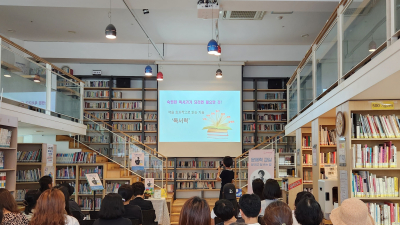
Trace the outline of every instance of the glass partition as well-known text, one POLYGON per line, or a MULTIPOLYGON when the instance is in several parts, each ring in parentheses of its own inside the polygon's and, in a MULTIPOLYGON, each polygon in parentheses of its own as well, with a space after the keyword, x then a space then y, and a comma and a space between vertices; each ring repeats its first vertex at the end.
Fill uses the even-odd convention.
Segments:
POLYGON ((74 119, 80 119, 81 105, 81 101, 80 84, 70 79, 67 79, 53 72, 52 73, 52 80, 55 80, 54 84, 56 83, 56 86, 52 85, 52 97, 54 96, 55 101, 54 104, 54 110, 53 111, 71 118, 74 119))
POLYGON ((396 6, 394 10, 395 22, 395 32, 399 30, 400 30, 400 0, 395 0, 395 4, 394 5, 396 6))
POLYGON ((289 88, 289 113, 289 120, 293 118, 298 112, 298 104, 297 99, 298 93, 297 82, 297 78, 295 78, 292 83, 290 87, 289 88))
POLYGON ((337 23, 331 29, 324 39, 322 40, 315 53, 316 55, 316 96, 320 95, 324 92, 333 84, 338 80, 338 57, 337 40, 338 42, 337 33, 337 23))
POLYGON ((343 64, 343 75, 344 75, 371 53, 378 47, 384 43, 386 39, 386 0, 361 0, 359 1, 353 1, 345 10, 343 14, 343 39, 342 44, 343 46, 342 50, 343 64))
POLYGON ((304 109, 309 103, 313 101, 313 92, 312 71, 312 61, 311 56, 306 62, 303 67, 303 68, 300 73, 300 89, 299 93, 300 97, 300 109, 304 109))

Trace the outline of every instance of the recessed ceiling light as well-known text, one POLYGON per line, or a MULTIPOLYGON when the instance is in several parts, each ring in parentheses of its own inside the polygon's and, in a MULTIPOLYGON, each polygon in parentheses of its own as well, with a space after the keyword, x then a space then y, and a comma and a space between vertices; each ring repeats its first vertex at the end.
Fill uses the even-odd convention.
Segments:
POLYGON ((77 32, 73 31, 68 31, 68 33, 76 34, 75 33, 77 32))
POLYGON ((4 77, 11 77, 11 75, 9 74, 5 74, 4 77))
POLYGON ((300 36, 304 38, 305 37, 309 37, 309 34, 304 34, 300 36))
POLYGON ((7 31, 12 33, 16 31, 12 29, 8 29, 7 31))
POLYGON ((45 131, 38 130, 35 132, 43 132, 45 131))

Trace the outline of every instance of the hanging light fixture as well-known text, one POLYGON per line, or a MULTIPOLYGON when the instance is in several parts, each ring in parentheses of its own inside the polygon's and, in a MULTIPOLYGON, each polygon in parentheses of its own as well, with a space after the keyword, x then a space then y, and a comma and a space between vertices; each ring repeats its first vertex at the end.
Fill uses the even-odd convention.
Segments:
POLYGON ((37 74, 36 76, 35 74, 34 79, 33 81, 37 83, 41 82, 40 81, 40 78, 37 74))
POLYGON ((212 38, 209 42, 207 46, 207 48, 208 54, 215 55, 218 51, 218 44, 213 38, 213 31, 214 33, 213 26, 214 28, 213 19, 213 10, 212 12, 212 38))
POLYGON ((216 74, 216 78, 222 78, 222 71, 219 67, 219 69, 217 69, 216 74))
POLYGON ((162 72, 158 72, 157 75, 157 81, 162 81, 163 79, 163 73, 162 72))
POLYGON ((221 48, 219 44, 218 47, 217 53, 215 53, 216 56, 220 56, 221 54, 221 48))
POLYGON ((220 56, 221 54, 221 47, 219 41, 219 31, 218 24, 218 20, 217 18, 216 25, 216 31, 215 29, 216 34, 215 32, 216 40, 217 44, 218 44, 217 48, 217 52, 215 54, 216 56, 220 56))
POLYGON ((6 74, 3 76, 8 78, 12 76, 9 74, 6 74))
POLYGON ((148 40, 148 64, 145 69, 145 76, 152 76, 152 68, 149 64, 149 38, 148 40))
POLYGON ((369 44, 369 52, 372 52, 376 51, 377 47, 377 46, 374 40, 373 39, 373 34, 372 35, 371 34, 372 40, 369 44))
POLYGON ((109 15, 110 20, 110 24, 106 27, 105 32, 106 38, 111 39, 115 39, 117 34, 116 35, 116 30, 115 26, 111 23, 111 0, 110 1, 110 10, 108 15, 109 15))

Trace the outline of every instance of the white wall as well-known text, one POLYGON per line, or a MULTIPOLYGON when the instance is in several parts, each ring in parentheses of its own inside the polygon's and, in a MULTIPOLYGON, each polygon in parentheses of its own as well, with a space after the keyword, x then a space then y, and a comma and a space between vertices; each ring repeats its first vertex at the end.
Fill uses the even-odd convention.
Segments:
POLYGON ((296 69, 298 67, 296 66, 244 66, 243 71, 243 77, 291 77, 296 69))
MULTIPOLYGON (((92 70, 101 70, 103 76, 144 76, 144 72, 146 65, 134 64, 90 64, 70 63, 53 63, 60 68, 64 66, 69 66, 73 71, 74 75, 85 75, 92 76, 92 70)), ((157 65, 151 65, 153 72, 153 76, 155 76, 157 69, 157 65)))
POLYGON ((57 142, 56 139, 56 135, 25 135, 27 136, 23 136, 23 142, 21 143, 42 143, 53 144, 57 145, 57 153, 70 153, 79 152, 82 150, 80 149, 69 149, 69 142, 65 141, 61 142, 57 142))

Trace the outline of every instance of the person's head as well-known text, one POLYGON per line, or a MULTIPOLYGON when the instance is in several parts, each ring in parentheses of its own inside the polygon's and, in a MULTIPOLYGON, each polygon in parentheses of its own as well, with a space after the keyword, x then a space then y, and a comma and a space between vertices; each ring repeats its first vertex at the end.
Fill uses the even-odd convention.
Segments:
POLYGON ((55 188, 60 190, 63 194, 65 199, 65 210, 68 215, 72 215, 71 214, 69 206, 69 199, 70 197, 68 188, 64 186, 59 186, 55 187, 55 188))
POLYGON ((263 216, 264 222, 268 225, 283 225, 281 224, 292 225, 293 223, 292 212, 289 206, 285 203, 281 201, 275 201, 270 204, 269 204, 265 210, 264 217, 263 216))
POLYGON ((265 198, 266 199, 270 200, 277 199, 282 197, 282 193, 278 182, 276 180, 272 179, 268 179, 265 184, 264 187, 263 193, 265 198))
POLYGON ((211 215, 209 206, 206 200, 200 198, 196 196, 187 200, 184 204, 182 208, 180 213, 179 224, 182 225, 210 225, 211 223, 211 215))
POLYGON ((341 205, 337 208, 331 211, 330 219, 334 225, 374 225, 374 222, 365 203, 358 199, 350 198, 343 201, 341 205))
POLYGON ((222 199, 216 202, 213 210, 214 210, 215 215, 224 221, 228 221, 234 217, 235 217, 236 213, 235 209, 233 205, 230 201, 225 199, 222 199))
POLYGON ((323 217, 323 213, 321 208, 319 204, 315 199, 311 198, 303 197, 300 201, 296 206, 295 213, 296 220, 301 224, 304 225, 319 225, 322 221, 323 217))
POLYGON ((68 183, 63 183, 59 185, 62 186, 63 186, 67 188, 69 195, 70 196, 72 196, 75 190, 75 188, 68 183))
POLYGON ((141 182, 135 182, 137 183, 133 183, 132 186, 133 190, 133 194, 135 197, 139 195, 141 196, 144 195, 145 187, 143 183, 141 182))
POLYGON ((264 182, 260 179, 259 178, 252 181, 252 189, 254 194, 258 196, 261 200, 265 200, 263 192, 264 188, 264 182))
POLYGON ((2 223, 3 217, 3 209, 0 208, 0 223, 2 223))
POLYGON ((131 199, 133 195, 133 190, 132 186, 127 184, 124 184, 120 186, 118 190, 118 194, 121 195, 123 202, 129 202, 131 199))
POLYGON ((231 183, 228 183, 224 185, 223 190, 223 195, 224 199, 229 199, 227 200, 236 199, 236 189, 235 185, 231 183))
POLYGON ((301 191, 303 192, 298 192, 296 196, 296 197, 294 204, 295 208, 300 201, 301 200, 304 198, 310 198, 315 200, 315 198, 312 193, 305 191, 301 191))
POLYGON ((258 217, 259 213, 260 215, 261 207, 261 201, 259 197, 257 195, 253 194, 244 194, 239 200, 239 205, 242 217, 246 220, 246 218, 253 218, 258 217))
POLYGON ((259 170, 258 175, 261 177, 259 178, 263 178, 265 174, 266 173, 262 170, 259 170))
POLYGON ((42 193, 46 190, 52 188, 52 178, 49 176, 44 176, 39 179, 39 181, 40 189, 39 189, 42 193))
POLYGON ((41 194, 42 193, 38 190, 30 190, 26 192, 24 200, 25 208, 24 212, 27 214, 32 213, 32 210, 36 205, 38 199, 41 194))
POLYGON ((35 208, 35 212, 29 225, 37 225, 50 224, 65 225, 66 212, 65 211, 65 198, 63 193, 59 189, 53 188, 45 191, 41 194, 38 200, 35 208))
POLYGON ((121 195, 114 193, 110 193, 106 195, 102 201, 102 202, 99 213, 99 218, 108 220, 109 219, 116 219, 121 217, 124 215, 125 211, 121 195))
POLYGON ((3 209, 7 210, 14 213, 19 213, 19 212, 16 201, 15 200, 12 194, 6 189, 0 189, 0 208, 3 209))
POLYGON ((231 167, 233 163, 233 161, 232 157, 228 156, 225 156, 223 159, 223 163, 225 167, 231 167))

